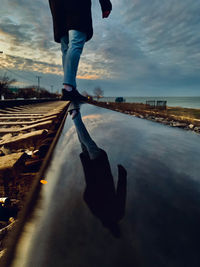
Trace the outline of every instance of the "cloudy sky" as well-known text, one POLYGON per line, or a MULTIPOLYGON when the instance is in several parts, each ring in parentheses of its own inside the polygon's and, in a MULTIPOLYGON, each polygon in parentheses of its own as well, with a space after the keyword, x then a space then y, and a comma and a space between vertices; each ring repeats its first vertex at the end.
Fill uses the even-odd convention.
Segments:
MULTIPOLYGON (((102 19, 100 5, 98 0, 92 0, 93 23, 94 33, 93 39, 86 43, 80 62, 77 82, 79 91, 85 90, 92 93, 94 87, 99 86, 104 90, 104 95, 111 96, 200 96, 200 5, 198 0, 112 0, 113 9, 109 19, 102 19)), ((4 51, 0 55, 0 76, 5 73, 18 81, 17 85, 22 86, 37 84, 37 76, 41 76, 41 85, 50 90, 52 84, 54 91, 62 89, 62 71, 60 45, 54 42, 52 26, 52 20, 47 0, 36 0, 32 1, 22 0, 1 0, 0 19, 0 51, 4 51)))

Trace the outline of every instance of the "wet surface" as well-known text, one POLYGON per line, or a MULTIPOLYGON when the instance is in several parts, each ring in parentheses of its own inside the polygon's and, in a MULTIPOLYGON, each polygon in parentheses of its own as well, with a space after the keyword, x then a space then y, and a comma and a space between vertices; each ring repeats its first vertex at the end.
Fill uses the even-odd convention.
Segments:
POLYGON ((200 166, 199 162, 200 154, 200 137, 196 134, 138 118, 89 105, 83 105, 81 109, 83 120, 91 136, 98 146, 107 152, 115 184, 117 184, 117 164, 122 164, 127 172, 127 187, 125 215, 119 223, 120 231, 120 237, 114 236, 110 230, 102 225, 102 223, 83 199, 86 184, 80 157, 81 149, 73 123, 68 116, 65 127, 54 154, 53 160, 45 178, 49 182, 42 187, 41 197, 34 214, 34 218, 27 224, 18 249, 14 266, 40 266, 103 267, 110 267, 135 266, 139 267, 186 266, 194 267, 199 266, 200 208, 200 166))

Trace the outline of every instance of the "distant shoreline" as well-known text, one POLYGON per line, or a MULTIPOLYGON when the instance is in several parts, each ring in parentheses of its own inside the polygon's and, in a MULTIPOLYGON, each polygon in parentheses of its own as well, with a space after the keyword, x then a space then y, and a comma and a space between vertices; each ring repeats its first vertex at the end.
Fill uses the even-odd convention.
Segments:
MULTIPOLYGON (((129 103, 141 103, 145 104, 147 100, 156 100, 154 101, 160 100, 164 101, 163 100, 167 101, 167 105, 170 107, 176 107, 191 108, 200 109, 200 96, 158 96, 153 96, 149 97, 145 96, 141 97, 123 97, 126 101, 124 102, 129 103)), ((103 97, 99 99, 99 101, 106 102, 115 102, 115 98, 117 97, 103 97)))
POLYGON ((189 108, 175 107, 169 107, 165 110, 153 109, 144 104, 138 103, 122 103, 108 102, 96 101, 92 101, 92 104, 126 114, 143 119, 147 119, 152 121, 161 123, 170 126, 196 132, 196 133, 200 134, 200 109, 189 108))

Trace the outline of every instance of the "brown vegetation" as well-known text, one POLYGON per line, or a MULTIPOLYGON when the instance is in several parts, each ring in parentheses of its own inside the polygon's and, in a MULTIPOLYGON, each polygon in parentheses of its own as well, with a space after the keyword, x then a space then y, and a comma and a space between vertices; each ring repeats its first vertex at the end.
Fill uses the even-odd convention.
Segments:
POLYGON ((189 125, 193 125, 190 129, 197 127, 196 129, 199 130, 198 127, 200 127, 200 109, 185 108, 177 107, 167 107, 165 110, 152 108, 149 106, 145 104, 137 103, 123 103, 105 102, 101 102, 93 101, 93 104, 106 108, 121 112, 132 115, 148 119, 154 120, 158 122, 166 122, 165 124, 168 124, 173 126, 177 126, 179 125, 174 123, 178 122, 181 127, 181 123, 180 125, 181 122, 183 127, 188 128, 185 126, 189 125), (169 123, 167 123, 168 120, 169 123))
POLYGON ((4 95, 4 97, 11 97, 12 99, 13 93, 9 90, 9 86, 16 82, 16 80, 14 79, 9 78, 8 76, 4 75, 5 76, 1 76, 0 79, 0 98, 1 100, 1 95, 4 95))

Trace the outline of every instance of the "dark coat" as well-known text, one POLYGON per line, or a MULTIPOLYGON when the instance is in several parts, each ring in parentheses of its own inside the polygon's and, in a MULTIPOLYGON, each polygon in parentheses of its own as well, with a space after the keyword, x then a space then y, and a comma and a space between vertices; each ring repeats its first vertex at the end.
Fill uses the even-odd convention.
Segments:
MULTIPOLYGON (((92 22, 91 7, 91 0, 49 0, 50 7, 52 15, 53 20, 54 34, 54 38, 56 42, 60 42, 60 38, 66 34, 68 30, 72 29, 87 33, 87 41, 92 38, 93 32, 92 22)), ((101 6, 102 12, 107 11, 111 11, 112 7, 110 0, 99 0, 101 6)))

